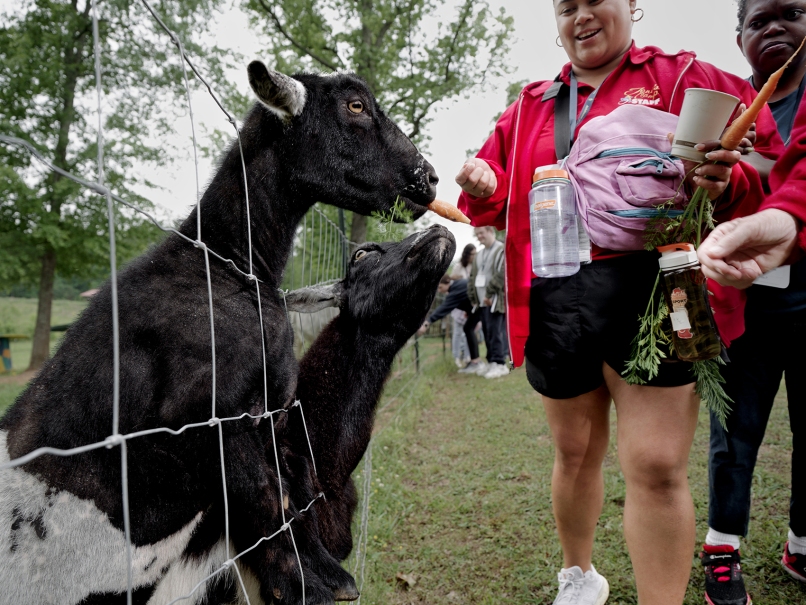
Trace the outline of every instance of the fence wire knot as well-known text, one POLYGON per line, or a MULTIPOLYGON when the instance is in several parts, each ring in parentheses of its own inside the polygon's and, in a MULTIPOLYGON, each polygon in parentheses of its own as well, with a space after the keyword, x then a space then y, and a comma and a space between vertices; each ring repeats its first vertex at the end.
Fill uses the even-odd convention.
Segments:
POLYGON ((246 276, 249 281, 253 282, 256 280, 256 276, 254 274, 250 273, 246 276))
POLYGON ((110 449, 123 443, 124 439, 120 434, 109 435, 105 440, 107 450, 110 449))
POLYGON ((211 427, 216 426, 221 424, 221 419, 217 417, 213 417, 209 419, 208 424, 211 427))
POLYGON ((194 247, 195 247, 202 250, 207 250, 207 247, 205 243, 200 240, 195 240, 193 243, 194 247))
POLYGON ((236 562, 232 559, 228 559, 222 563, 222 569, 226 570, 233 566, 236 562))
POLYGON ((301 403, 299 399, 295 399, 291 407, 297 407, 301 406, 301 403))

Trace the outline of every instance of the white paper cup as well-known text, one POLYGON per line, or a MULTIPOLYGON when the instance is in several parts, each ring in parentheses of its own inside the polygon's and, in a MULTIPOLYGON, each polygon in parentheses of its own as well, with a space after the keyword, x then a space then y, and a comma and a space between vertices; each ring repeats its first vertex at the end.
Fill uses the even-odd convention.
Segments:
POLYGON ((695 145, 711 140, 718 140, 721 136, 740 99, 732 95, 708 89, 690 88, 685 91, 685 95, 671 151, 671 155, 698 162, 705 161, 705 154, 694 149, 695 145))

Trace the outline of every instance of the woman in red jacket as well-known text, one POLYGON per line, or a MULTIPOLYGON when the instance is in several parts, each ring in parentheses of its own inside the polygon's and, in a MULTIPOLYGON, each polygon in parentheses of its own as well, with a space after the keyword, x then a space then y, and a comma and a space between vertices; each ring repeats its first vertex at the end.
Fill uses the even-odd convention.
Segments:
MULTIPOLYGON (((499 120, 494 132, 475 158, 467 161, 455 179, 464 189, 458 205, 476 225, 493 225, 508 232, 506 245, 508 324, 512 361, 518 366, 526 359, 528 381, 541 394, 556 450, 552 484, 552 504, 564 558, 556 604, 602 605, 607 599, 607 582, 594 569, 591 561, 594 532, 603 504, 602 463, 608 446, 610 398, 614 400, 618 417, 618 453, 627 488, 623 523, 641 605, 682 604, 690 571, 694 540, 694 509, 688 488, 686 467, 696 425, 699 401, 695 394, 690 364, 674 360, 663 364, 658 376, 646 385, 630 386, 620 377, 658 269, 655 253, 622 253, 592 248, 593 261, 570 278, 541 278, 532 273, 527 197, 534 168, 555 163, 553 81, 531 83, 499 120)), ((578 106, 573 109, 578 127, 625 104, 640 104, 678 115, 687 87, 714 89, 733 94, 749 105, 755 93, 746 82, 697 60, 693 53, 666 54, 656 47, 637 48, 631 40, 632 26, 644 14, 634 0, 552 0, 561 43, 570 60, 558 77, 567 86, 577 86, 578 106)), ((714 149, 707 157, 719 163, 700 166, 690 185, 706 187, 712 199, 721 196, 717 209, 722 218, 753 212, 760 202, 761 184, 755 169, 740 162, 740 153, 714 149)), ((736 337, 742 332, 742 301, 737 290, 714 288, 713 304, 724 341, 736 337)), ((755 150, 775 160, 781 147, 772 116, 767 109, 758 120, 755 150)))

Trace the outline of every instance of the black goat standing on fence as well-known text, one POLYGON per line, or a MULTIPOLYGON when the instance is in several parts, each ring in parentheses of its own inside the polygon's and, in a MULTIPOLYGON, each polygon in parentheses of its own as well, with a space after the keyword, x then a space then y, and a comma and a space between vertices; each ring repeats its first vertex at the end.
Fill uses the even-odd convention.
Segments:
MULTIPOLYGON (((249 67, 249 81, 259 100, 242 127, 243 157, 246 165, 251 221, 246 220, 244 177, 237 143, 228 150, 200 203, 202 242, 246 271, 249 266, 248 235, 251 229, 254 276, 260 281, 260 302, 266 337, 262 342, 255 283, 224 262, 210 258, 217 386, 214 391, 207 277, 203 252, 175 234, 122 270, 118 280, 120 331, 120 434, 162 427, 176 430, 188 424, 288 407, 296 390, 298 366, 291 353, 292 335, 277 288, 291 248, 296 224, 317 200, 365 214, 389 211, 399 197, 416 218, 435 196, 435 172, 406 137, 383 114, 363 81, 351 75, 286 77, 255 61, 249 67)), ((119 447, 115 446, 68 457, 44 455, 13 469, 0 470, 0 604, 39 603, 77 604, 125 602, 128 571, 121 490, 122 473, 119 447)), ((186 594, 225 561, 224 510, 218 424, 189 429, 177 436, 160 433, 127 440, 134 603, 163 603, 186 594)), ((66 449, 101 442, 112 432, 113 354, 111 289, 107 283, 65 335, 62 346, 0 422, 0 464, 45 446, 66 449)), ((281 502, 271 439, 271 419, 248 419, 221 423, 229 514, 231 556, 243 552, 282 527, 281 508, 285 503, 303 565, 306 603, 315 605, 357 595, 354 582, 318 539, 314 512, 299 513, 309 502, 281 502)), ((264 603, 301 604, 303 580, 288 530, 238 559, 258 583, 264 603)), ((189 238, 196 239, 196 209, 179 229, 189 238)), ((185 603, 208 603, 207 591, 215 588, 212 580, 185 603)))
MULTIPOLYGON (((346 559, 352 548, 351 523, 356 504, 356 493, 351 476, 365 452, 370 441, 376 407, 395 357, 420 326, 434 299, 439 280, 445 273, 455 253, 455 241, 450 232, 440 225, 412 235, 398 243, 364 244, 351 257, 346 278, 332 286, 293 292, 288 304, 313 306, 329 304, 339 307, 339 315, 325 327, 301 361, 297 396, 303 404, 319 484, 326 497, 315 504, 321 539, 330 553, 339 560, 346 559)), ((282 435, 286 446, 294 455, 307 459, 311 456, 305 446, 305 428, 299 408, 290 410, 282 435)), ((305 483, 293 480, 292 489, 305 483)))

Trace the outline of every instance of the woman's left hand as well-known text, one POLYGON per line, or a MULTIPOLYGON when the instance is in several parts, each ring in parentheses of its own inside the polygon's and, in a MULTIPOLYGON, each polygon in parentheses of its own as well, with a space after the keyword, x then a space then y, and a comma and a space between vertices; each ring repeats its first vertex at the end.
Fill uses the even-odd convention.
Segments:
MULTIPOLYGON (((686 181, 691 188, 701 187, 707 191, 711 200, 715 199, 725 191, 730 181, 732 169, 741 159, 741 151, 731 151, 720 149, 720 141, 710 141, 695 145, 696 150, 706 153, 706 161, 698 167, 696 162, 682 159, 686 176, 686 181)), ((670 142, 674 135, 670 135, 670 142)))

